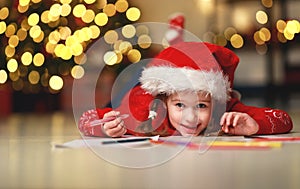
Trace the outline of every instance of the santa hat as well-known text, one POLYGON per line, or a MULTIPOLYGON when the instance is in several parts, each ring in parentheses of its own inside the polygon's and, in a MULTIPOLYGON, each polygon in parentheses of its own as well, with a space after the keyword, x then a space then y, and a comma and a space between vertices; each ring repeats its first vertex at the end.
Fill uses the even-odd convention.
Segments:
POLYGON ((143 89, 154 96, 161 94, 165 94, 169 95, 181 91, 205 91, 211 94, 212 98, 222 103, 226 103, 230 98, 230 94, 234 76, 234 72, 239 61, 238 57, 230 50, 226 48, 208 43, 198 42, 180 42, 165 49, 154 58, 143 71, 140 78, 141 86, 143 89))
POLYGON ((170 14, 169 21, 169 28, 166 33, 165 36, 166 39, 170 45, 177 44, 175 43, 183 42, 184 38, 183 40, 184 26, 185 18, 183 13, 178 12, 171 15, 170 14))

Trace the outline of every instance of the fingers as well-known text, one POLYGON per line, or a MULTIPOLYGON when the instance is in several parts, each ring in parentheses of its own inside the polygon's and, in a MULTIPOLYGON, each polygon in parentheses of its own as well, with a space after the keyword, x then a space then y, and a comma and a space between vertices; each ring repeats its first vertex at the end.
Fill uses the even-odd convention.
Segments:
POLYGON ((119 137, 123 135, 127 132, 127 130, 124 124, 124 121, 120 118, 116 118, 115 120, 105 123, 102 128, 103 130, 106 134, 107 135, 111 137, 119 137))
POLYGON ((234 112, 225 112, 222 117, 220 121, 220 125, 222 126, 222 130, 226 133, 233 134, 235 134, 235 127, 237 127, 242 119, 244 113, 234 112))
POLYGON ((116 117, 120 115, 120 112, 118 111, 109 111, 111 112, 106 112, 108 113, 104 114, 103 118, 114 117, 116 117))

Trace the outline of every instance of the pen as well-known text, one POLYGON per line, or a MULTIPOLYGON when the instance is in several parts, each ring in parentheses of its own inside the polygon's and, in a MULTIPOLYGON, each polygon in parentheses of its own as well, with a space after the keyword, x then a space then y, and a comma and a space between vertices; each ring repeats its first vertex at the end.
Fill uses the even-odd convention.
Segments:
POLYGON ((300 141, 300 137, 268 137, 252 136, 247 136, 247 138, 252 138, 256 141, 282 141, 280 142, 289 141, 300 141))
POLYGON ((123 138, 119 139, 111 140, 102 141, 102 144, 110 144, 125 143, 137 142, 148 141, 146 140, 153 141, 157 141, 159 139, 159 135, 155 135, 157 136, 150 137, 134 138, 123 138))
POLYGON ((111 144, 122 143, 137 142, 146 141, 152 139, 150 138, 129 138, 131 139, 117 140, 112 140, 102 141, 102 144, 111 144))
POLYGON ((128 115, 130 114, 121 114, 123 115, 108 117, 109 118, 98 119, 90 122, 90 127, 99 126, 100 124, 108 122, 113 120, 117 118, 118 117, 122 118, 120 119, 124 119, 130 116, 128 115))

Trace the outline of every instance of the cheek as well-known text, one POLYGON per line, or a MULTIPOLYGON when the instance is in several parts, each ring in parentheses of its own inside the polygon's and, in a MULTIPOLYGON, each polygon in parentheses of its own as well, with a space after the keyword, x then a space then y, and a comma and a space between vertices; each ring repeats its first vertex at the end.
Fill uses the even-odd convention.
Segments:
POLYGON ((207 113, 203 113, 203 114, 199 116, 199 118, 203 125, 204 124, 207 126, 211 119, 211 113, 209 112, 205 112, 207 113))
POLYGON ((168 113, 169 119, 172 125, 176 123, 180 122, 182 115, 182 113, 181 112, 171 108, 168 110, 168 113))

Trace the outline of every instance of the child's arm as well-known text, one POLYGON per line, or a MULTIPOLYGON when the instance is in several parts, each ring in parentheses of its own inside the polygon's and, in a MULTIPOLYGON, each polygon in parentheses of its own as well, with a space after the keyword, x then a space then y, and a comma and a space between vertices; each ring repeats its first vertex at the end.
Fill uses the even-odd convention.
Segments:
POLYGON ((290 117, 287 113, 282 110, 267 108, 262 108, 250 106, 246 106, 237 99, 233 98, 228 104, 227 111, 232 113, 225 113, 221 119, 220 124, 224 124, 226 119, 226 124, 224 130, 226 133, 226 128, 229 128, 227 133, 241 135, 264 134, 273 134, 286 133, 291 131, 293 127, 293 123, 290 117), (235 124, 239 125, 236 130, 233 130, 234 126, 232 121, 235 120, 235 124), (254 132, 256 129, 256 123, 258 127, 256 132, 254 132), (246 114, 239 114, 244 113, 246 114))

